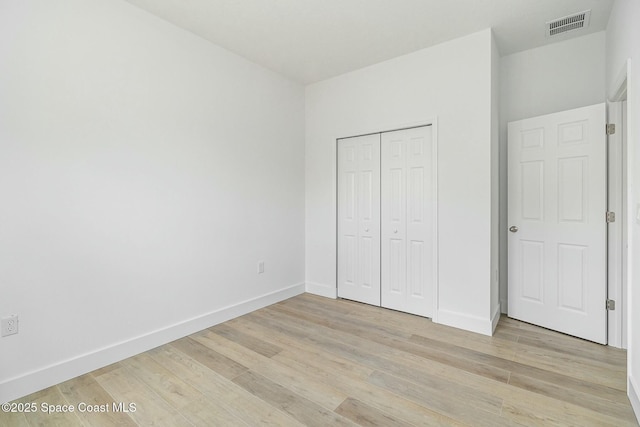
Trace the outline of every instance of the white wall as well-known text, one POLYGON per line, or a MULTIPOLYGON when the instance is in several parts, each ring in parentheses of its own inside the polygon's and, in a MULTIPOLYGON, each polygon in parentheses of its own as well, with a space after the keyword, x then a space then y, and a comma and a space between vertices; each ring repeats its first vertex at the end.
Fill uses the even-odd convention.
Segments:
POLYGON ((500 99, 500 299, 503 312, 507 312, 507 229, 509 225, 507 221, 507 123, 513 121, 605 102, 605 89, 603 83, 605 76, 605 31, 501 57, 500 77, 501 90, 500 99))
POLYGON ((12 399, 304 290, 304 88, 123 2, 114 0, 1 0, 0 5, 0 271, 0 317, 16 312, 20 317, 20 334, 0 339, 0 402, 12 399), (257 260, 265 260, 265 274, 256 275, 257 260))
POLYGON ((438 165, 439 298, 435 321, 490 334, 491 251, 491 30, 485 30, 471 35, 308 86, 306 92, 306 276, 308 291, 335 297, 336 291, 336 138, 398 128, 403 125, 424 123, 430 118, 437 117, 438 165))
POLYGON ((640 214, 640 149, 636 146, 640 140, 640 127, 638 123, 638 113, 640 106, 640 38, 640 3, 636 0, 616 0, 608 23, 606 41, 606 82, 610 92, 615 86, 619 76, 626 68, 627 60, 631 58, 631 72, 627 76, 628 138, 627 142, 628 204, 630 211, 628 226, 629 239, 628 260, 628 278, 629 282, 627 307, 628 315, 628 393, 637 418, 640 420, 640 312, 640 264, 637 259, 640 248, 640 219, 636 217, 640 214))

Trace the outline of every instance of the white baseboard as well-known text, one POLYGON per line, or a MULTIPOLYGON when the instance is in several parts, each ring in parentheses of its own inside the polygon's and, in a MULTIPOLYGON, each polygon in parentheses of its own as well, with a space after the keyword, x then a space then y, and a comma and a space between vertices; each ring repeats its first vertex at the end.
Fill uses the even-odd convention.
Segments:
POLYGON ((629 376, 628 379, 628 396, 635 414, 637 420, 640 424, 640 388, 637 387, 633 377, 629 376))
MULTIPOLYGON (((472 316, 466 314, 439 309, 437 315, 437 320, 433 322, 445 325, 485 335, 491 336, 493 331, 493 323, 492 319, 472 316)), ((499 313, 497 317, 499 318, 499 313)))
POLYGON ((311 282, 306 282, 306 292, 312 294, 329 298, 336 299, 337 297, 337 288, 333 285, 327 285, 311 282))
POLYGON ((175 340, 202 330, 305 292, 305 285, 301 283, 273 292, 201 315, 153 332, 84 354, 75 357, 7 380, 0 384, 0 403, 10 401, 76 377, 175 340))
POLYGON ((498 304, 495 308, 492 314, 491 323, 492 321, 491 331, 491 335, 493 335, 498 324, 501 316, 501 304, 498 304))

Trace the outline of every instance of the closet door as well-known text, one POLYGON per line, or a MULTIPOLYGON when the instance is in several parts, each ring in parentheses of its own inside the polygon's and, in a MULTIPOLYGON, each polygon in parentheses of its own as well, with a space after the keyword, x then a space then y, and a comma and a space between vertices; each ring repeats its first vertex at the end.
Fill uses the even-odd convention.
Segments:
POLYGON ((380 134, 349 138, 338 140, 338 296, 344 298, 380 306, 380 134))
POLYGON ((382 277, 381 306, 428 317, 433 316, 433 294, 435 263, 434 251, 435 233, 435 207, 434 178, 435 166, 433 153, 432 130, 430 126, 383 133, 381 137, 382 211, 382 259, 381 273, 382 277))

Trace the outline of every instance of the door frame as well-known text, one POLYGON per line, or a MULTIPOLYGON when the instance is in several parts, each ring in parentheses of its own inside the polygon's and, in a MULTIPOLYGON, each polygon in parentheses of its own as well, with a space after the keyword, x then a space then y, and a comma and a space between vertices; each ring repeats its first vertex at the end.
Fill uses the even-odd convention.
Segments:
POLYGON ((616 308, 607 312, 607 345, 627 349, 628 323, 627 292, 629 280, 629 251, 621 248, 628 245, 628 235, 624 232, 628 230, 633 217, 629 203, 629 187, 626 183, 629 171, 628 166, 629 159, 628 142, 625 138, 628 134, 628 127, 627 118, 622 109, 622 102, 627 100, 627 88, 630 63, 626 63, 611 89, 606 104, 606 123, 616 124, 616 133, 607 137, 607 210, 617 212, 616 222, 609 224, 607 228, 607 298, 615 300, 616 308))
POLYGON ((608 229, 608 251, 607 268, 608 282, 607 286, 608 298, 616 301, 616 309, 608 311, 608 345, 620 348, 627 348, 628 320, 627 293, 629 278, 629 251, 625 248, 628 244, 628 237, 627 232, 632 218, 630 208, 627 202, 629 198, 629 187, 626 183, 629 172, 628 140, 626 140, 628 128, 626 117, 623 118, 622 104, 627 98, 627 88, 630 63, 628 61, 619 74, 609 93, 607 101, 607 123, 616 123, 616 131, 614 135, 608 136, 608 200, 612 202, 607 208, 617 213, 616 222, 609 224, 608 229), (627 210, 622 211, 625 205, 627 210))
POLYGON ((438 133, 437 115, 425 120, 412 122, 394 123, 368 128, 360 129, 340 135, 334 136, 334 149, 335 154, 334 165, 335 171, 334 175, 335 183, 335 242, 336 246, 335 295, 337 299, 338 289, 338 270, 339 256, 338 247, 339 241, 338 230, 339 212, 338 187, 339 183, 338 168, 338 144, 340 139, 370 135, 396 131, 426 126, 431 126, 432 132, 432 160, 433 176, 432 189, 435 201, 433 209, 433 222, 432 226, 434 235, 433 244, 433 256, 434 270, 432 275, 433 285, 433 312, 432 321, 437 322, 438 310, 439 305, 438 301, 439 289, 438 275, 439 267, 438 233, 438 133))

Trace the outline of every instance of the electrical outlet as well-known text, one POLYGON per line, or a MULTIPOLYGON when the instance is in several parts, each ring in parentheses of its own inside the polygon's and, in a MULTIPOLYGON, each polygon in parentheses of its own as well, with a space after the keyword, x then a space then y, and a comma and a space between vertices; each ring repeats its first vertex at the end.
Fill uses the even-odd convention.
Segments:
POLYGON ((0 322, 1 336, 3 337, 11 335, 17 334, 19 330, 18 315, 11 315, 1 319, 0 322))
POLYGON ((264 261, 259 261, 258 264, 257 273, 260 274, 264 273, 264 261))

